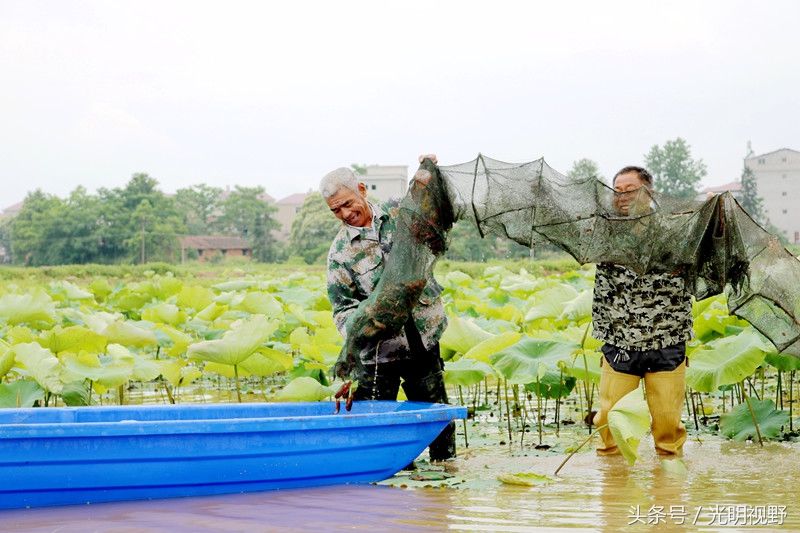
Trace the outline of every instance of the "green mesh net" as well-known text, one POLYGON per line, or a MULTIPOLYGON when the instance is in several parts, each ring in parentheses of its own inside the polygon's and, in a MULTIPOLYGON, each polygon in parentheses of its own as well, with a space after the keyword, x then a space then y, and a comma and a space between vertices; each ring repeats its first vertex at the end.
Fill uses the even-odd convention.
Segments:
POLYGON ((417 176, 432 176, 426 186, 416 180, 403 202, 394 245, 378 287, 357 312, 342 354, 353 364, 358 364, 356 354, 379 338, 388 338, 400 332, 438 255, 444 252, 447 232, 455 221, 475 224, 482 235, 495 234, 529 247, 546 242, 563 249, 580 263, 612 263, 624 265, 641 274, 656 271, 676 272, 683 276, 691 293, 699 300, 725 291, 731 312, 749 322, 783 352, 800 357, 800 262, 746 213, 730 193, 716 195, 704 201, 678 199, 641 188, 623 201, 631 203, 626 216, 620 214, 621 195, 597 179, 572 179, 550 168, 543 159, 519 164, 506 163, 482 156, 458 165, 437 167, 427 160, 420 166, 417 176))

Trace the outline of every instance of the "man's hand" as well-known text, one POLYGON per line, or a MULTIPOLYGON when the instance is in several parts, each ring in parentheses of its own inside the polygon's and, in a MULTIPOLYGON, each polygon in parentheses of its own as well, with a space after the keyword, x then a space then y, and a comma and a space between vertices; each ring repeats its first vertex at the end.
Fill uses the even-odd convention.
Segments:
POLYGON ((420 163, 422 163, 424 159, 430 159, 433 163, 438 165, 438 160, 436 154, 423 154, 418 157, 419 164, 420 163))

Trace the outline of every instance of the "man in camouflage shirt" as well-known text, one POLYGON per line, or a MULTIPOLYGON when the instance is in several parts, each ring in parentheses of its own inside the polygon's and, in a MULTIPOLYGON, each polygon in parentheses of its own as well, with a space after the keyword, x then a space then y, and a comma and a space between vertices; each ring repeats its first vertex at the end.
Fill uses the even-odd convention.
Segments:
MULTIPOLYGON (((624 266, 604 263, 597 265, 593 304, 594 337, 604 341, 600 389, 600 409, 593 421, 599 426, 606 424, 608 412, 621 397, 638 387, 641 377, 645 382, 646 397, 652 418, 652 432, 657 453, 661 455, 679 455, 686 438, 686 431, 681 419, 685 391, 686 343, 692 336, 692 302, 680 272, 654 272, 640 276, 624 266)), ((614 208, 620 216, 633 216, 649 212, 652 176, 642 167, 624 167, 614 178, 613 184, 615 191, 614 208)), ((602 441, 597 449, 598 454, 607 455, 620 453, 608 428, 600 431, 602 441)))
MULTIPOLYGON (((335 322, 340 333, 346 337, 349 327, 348 320, 361 303, 368 298, 380 280, 387 256, 391 251, 396 225, 398 202, 392 202, 379 206, 368 201, 365 184, 359 182, 350 169, 339 168, 326 175, 320 183, 320 190, 332 212, 343 224, 331 245, 327 261, 327 285, 335 322)), ((439 352, 439 340, 447 325, 446 317, 440 295, 442 289, 431 274, 419 300, 401 334, 370 347, 360 354, 364 371, 355 378, 359 381, 354 399, 396 400, 401 380, 404 392, 409 400, 448 403, 443 377, 443 364, 439 352)), ((451 423, 429 446, 431 460, 444 460, 455 456, 454 423, 451 423)))

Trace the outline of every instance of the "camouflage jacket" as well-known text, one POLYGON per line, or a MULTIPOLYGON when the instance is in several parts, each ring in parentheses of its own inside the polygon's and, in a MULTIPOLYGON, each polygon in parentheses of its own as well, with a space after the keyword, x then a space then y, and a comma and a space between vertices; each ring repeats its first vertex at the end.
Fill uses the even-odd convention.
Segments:
MULTIPOLYGON (((327 261, 327 284, 328 294, 333 310, 334 321, 340 333, 346 337, 349 318, 363 300, 367 299, 376 286, 383 272, 386 258, 391 251, 396 224, 398 202, 390 202, 380 207, 370 203, 373 213, 373 228, 357 228, 343 224, 331 245, 327 261)), ((442 288, 431 275, 412 314, 423 343, 427 350, 438 342, 447 324, 444 308, 440 296, 442 288)), ((378 362, 386 362, 408 357, 408 343, 402 330, 398 336, 381 342, 375 349, 370 349, 361 354, 362 361, 366 364, 374 362, 376 353, 378 362)))
POLYGON ((654 272, 641 276, 621 265, 604 263, 597 265, 592 310, 594 331, 593 336, 598 339, 627 350, 655 350, 683 342, 691 338, 693 334, 693 324, 691 295, 686 289, 684 280, 680 275, 666 272, 654 272))

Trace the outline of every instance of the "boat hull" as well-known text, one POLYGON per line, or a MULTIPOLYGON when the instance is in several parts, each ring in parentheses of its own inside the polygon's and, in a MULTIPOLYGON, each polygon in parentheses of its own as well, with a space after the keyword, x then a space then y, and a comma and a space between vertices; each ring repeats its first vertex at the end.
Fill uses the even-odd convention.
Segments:
POLYGON ((18 508, 218 494, 378 481, 391 476, 416 457, 452 419, 466 417, 465 408, 413 402, 356 402, 351 413, 332 415, 332 403, 324 403, 96 407, 92 408, 0 409, 0 508, 18 508))

